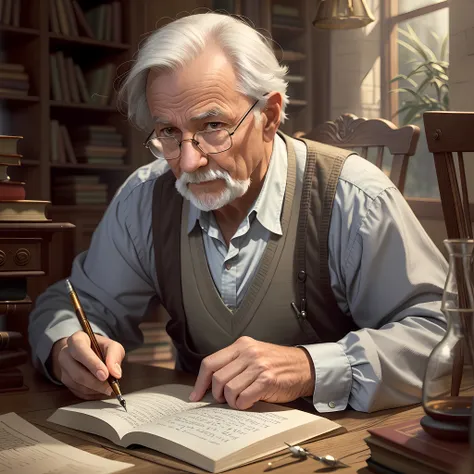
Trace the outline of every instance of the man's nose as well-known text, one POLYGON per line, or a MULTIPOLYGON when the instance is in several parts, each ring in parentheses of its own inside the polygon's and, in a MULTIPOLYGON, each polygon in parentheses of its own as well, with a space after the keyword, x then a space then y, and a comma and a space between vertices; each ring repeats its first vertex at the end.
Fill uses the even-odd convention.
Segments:
POLYGON ((180 167, 183 172, 191 173, 202 167, 207 165, 208 161, 207 157, 200 151, 193 139, 187 139, 182 141, 181 146, 181 152, 180 167))

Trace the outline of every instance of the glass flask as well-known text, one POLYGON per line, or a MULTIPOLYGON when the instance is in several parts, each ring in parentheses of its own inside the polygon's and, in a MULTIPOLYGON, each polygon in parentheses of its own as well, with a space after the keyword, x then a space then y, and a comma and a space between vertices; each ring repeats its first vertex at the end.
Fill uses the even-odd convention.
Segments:
POLYGON ((442 300, 441 309, 447 320, 447 330, 443 338, 430 354, 423 384, 423 406, 426 416, 420 421, 423 428, 433 436, 455 440, 467 440, 472 409, 473 394, 461 389, 473 386, 473 369, 472 365, 473 355, 474 319, 474 291, 472 279, 474 240, 468 239, 444 240, 449 256, 449 269, 442 300))

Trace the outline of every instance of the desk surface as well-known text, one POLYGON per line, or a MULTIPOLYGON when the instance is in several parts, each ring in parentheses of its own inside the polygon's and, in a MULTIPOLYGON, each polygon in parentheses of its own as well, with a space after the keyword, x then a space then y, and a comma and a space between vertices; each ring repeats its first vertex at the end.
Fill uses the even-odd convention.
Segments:
MULTIPOLYGON (((59 407, 80 402, 69 390, 51 383, 29 366, 21 366, 29 391, 0 394, 0 414, 15 412, 27 420, 35 424, 43 431, 70 445, 107 458, 132 463, 136 466, 125 473, 175 473, 184 471, 170 467, 173 463, 163 466, 80 438, 51 428, 47 428, 43 424, 51 411, 59 407)), ((369 450, 363 439, 368 436, 367 429, 375 426, 392 424, 422 415, 422 408, 418 406, 399 409, 381 411, 373 414, 366 414, 350 410, 331 414, 327 417, 346 427, 348 432, 334 437, 305 444, 312 452, 319 454, 329 454, 344 461, 350 468, 337 470, 343 474, 367 472, 365 460, 369 457, 369 450)), ((132 364, 124 364, 121 385, 124 394, 151 386, 169 383, 193 384, 194 378, 188 374, 162 368, 132 364)), ((274 470, 276 474, 324 472, 324 466, 311 459, 301 462, 295 462, 274 470)), ((267 465, 267 461, 261 461, 232 471, 241 474, 263 472, 267 465)), ((298 408, 311 408, 307 402, 300 400, 291 404, 298 408)), ((194 468, 191 472, 204 472, 194 468)))

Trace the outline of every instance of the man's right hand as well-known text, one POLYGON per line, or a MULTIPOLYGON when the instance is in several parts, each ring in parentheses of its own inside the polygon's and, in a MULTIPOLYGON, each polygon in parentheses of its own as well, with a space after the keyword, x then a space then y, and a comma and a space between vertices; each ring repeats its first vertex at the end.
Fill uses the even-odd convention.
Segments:
POLYGON ((58 340, 53 346, 51 354, 52 369, 54 377, 65 385, 77 396, 83 399, 92 400, 104 398, 104 395, 110 396, 112 391, 107 381, 109 373, 117 379, 121 378, 121 363, 125 355, 125 351, 122 345, 110 339, 96 334, 97 341, 106 359, 105 365, 91 348, 90 340, 86 332, 78 331, 71 336, 58 340))

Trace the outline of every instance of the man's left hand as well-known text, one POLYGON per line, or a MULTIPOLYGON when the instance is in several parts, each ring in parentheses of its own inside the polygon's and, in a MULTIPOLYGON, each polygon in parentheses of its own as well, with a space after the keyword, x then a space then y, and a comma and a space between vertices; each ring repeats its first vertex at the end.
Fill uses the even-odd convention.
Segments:
POLYGON ((257 341, 245 335, 229 346, 207 357, 202 361, 193 392, 190 397, 190 401, 200 401, 210 386, 214 397, 220 403, 226 402, 233 408, 244 410, 252 407, 254 403, 260 400, 271 402, 282 403, 292 401, 300 397, 313 395, 315 379, 312 360, 304 348, 300 348, 283 346, 257 341))

